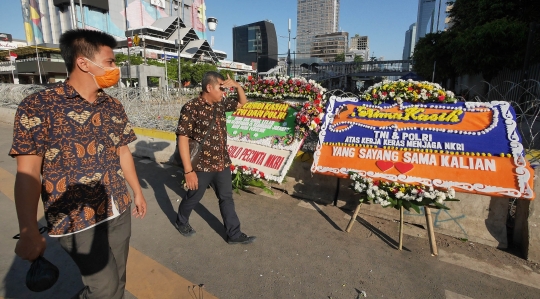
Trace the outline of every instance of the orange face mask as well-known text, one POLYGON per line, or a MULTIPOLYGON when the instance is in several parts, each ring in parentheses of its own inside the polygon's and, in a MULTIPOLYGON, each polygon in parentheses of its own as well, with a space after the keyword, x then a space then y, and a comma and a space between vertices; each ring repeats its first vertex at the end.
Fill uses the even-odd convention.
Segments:
POLYGON ((120 79, 120 68, 118 67, 105 67, 101 66, 90 60, 86 58, 85 59, 102 69, 106 71, 104 75, 97 76, 89 72, 88 73, 92 76, 93 76, 95 82, 99 89, 100 88, 107 88, 116 85, 120 79))

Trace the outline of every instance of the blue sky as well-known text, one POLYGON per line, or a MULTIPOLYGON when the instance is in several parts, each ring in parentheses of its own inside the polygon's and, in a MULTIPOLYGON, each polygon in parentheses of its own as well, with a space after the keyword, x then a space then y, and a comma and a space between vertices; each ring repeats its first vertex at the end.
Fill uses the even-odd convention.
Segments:
MULTIPOLYGON (((383 56, 386 60, 401 59, 404 42, 405 32, 412 23, 416 22, 418 0, 340 0, 340 29, 349 33, 349 37, 358 34, 368 36, 371 53, 378 57, 383 56)), ((274 0, 270 1, 252 0, 206 0, 207 12, 207 17, 214 17, 218 19, 217 31, 208 33, 208 40, 213 34, 214 38, 214 48, 228 53, 228 59, 232 59, 232 27, 269 19, 275 24, 277 36, 288 36, 288 19, 291 19, 292 26, 291 37, 296 36, 296 0, 274 0)), ((0 32, 12 34, 15 39, 25 39, 20 0, 2 0, 4 4, 0 14, 0 32)), ((287 54, 287 38, 278 38, 279 53, 287 54)), ((294 43, 291 39, 291 48, 294 49, 294 43)))

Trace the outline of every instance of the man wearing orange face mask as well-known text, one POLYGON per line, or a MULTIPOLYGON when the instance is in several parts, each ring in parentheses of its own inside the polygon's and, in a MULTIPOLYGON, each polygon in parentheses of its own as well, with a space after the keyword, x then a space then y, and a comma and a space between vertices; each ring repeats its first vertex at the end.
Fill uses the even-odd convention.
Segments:
POLYGON ((143 218, 146 213, 146 203, 135 170, 133 159, 127 145, 136 138, 122 105, 118 100, 107 95, 102 89, 116 85, 120 78, 120 70, 116 67, 113 49, 116 45, 115 38, 103 32, 79 29, 65 32, 60 39, 61 53, 69 73, 69 79, 50 88, 26 97, 18 107, 15 119, 13 144, 9 154, 17 159, 17 172, 15 186, 15 199, 20 231, 20 238, 15 249, 16 254, 26 260, 33 261, 44 253, 46 246, 45 240, 39 233, 37 222, 37 207, 40 194, 43 201, 49 236, 57 238, 64 249, 78 266, 85 286, 76 297, 81 298, 123 298, 126 279, 126 267, 131 231, 131 217, 130 213, 131 197, 126 185, 126 180, 132 189, 135 206, 132 211, 133 216, 143 218))

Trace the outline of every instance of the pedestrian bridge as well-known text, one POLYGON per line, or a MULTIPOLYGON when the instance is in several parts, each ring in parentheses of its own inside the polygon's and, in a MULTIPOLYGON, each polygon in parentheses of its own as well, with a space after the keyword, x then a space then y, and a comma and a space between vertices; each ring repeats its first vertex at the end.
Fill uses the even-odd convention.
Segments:
POLYGON ((387 61, 350 62, 335 62, 323 63, 301 64, 299 71, 304 77, 320 81, 348 76, 350 77, 369 78, 380 76, 390 77, 391 76, 398 76, 400 77, 409 73, 412 69, 412 60, 389 60, 387 61))

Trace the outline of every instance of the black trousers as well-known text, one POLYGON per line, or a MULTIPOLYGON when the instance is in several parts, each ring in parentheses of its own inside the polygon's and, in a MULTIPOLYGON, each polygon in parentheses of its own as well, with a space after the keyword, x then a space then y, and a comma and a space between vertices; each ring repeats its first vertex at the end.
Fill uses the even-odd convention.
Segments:
POLYGON ((70 235, 58 238, 61 246, 71 257, 78 267, 81 273, 83 282, 85 286, 75 298, 104 298, 119 299, 124 297, 124 293, 126 281, 126 267, 129 249, 129 242, 131 234, 131 216, 129 208, 119 216, 89 229, 70 235))
POLYGON ((241 233, 240 226, 240 222, 236 212, 232 195, 232 189, 231 172, 228 167, 219 172, 196 172, 198 179, 198 190, 189 190, 180 203, 176 223, 179 225, 184 225, 188 223, 190 215, 192 211, 202 198, 208 186, 211 186, 215 193, 219 201, 220 212, 223 220, 226 233, 231 240, 239 237, 241 233))

